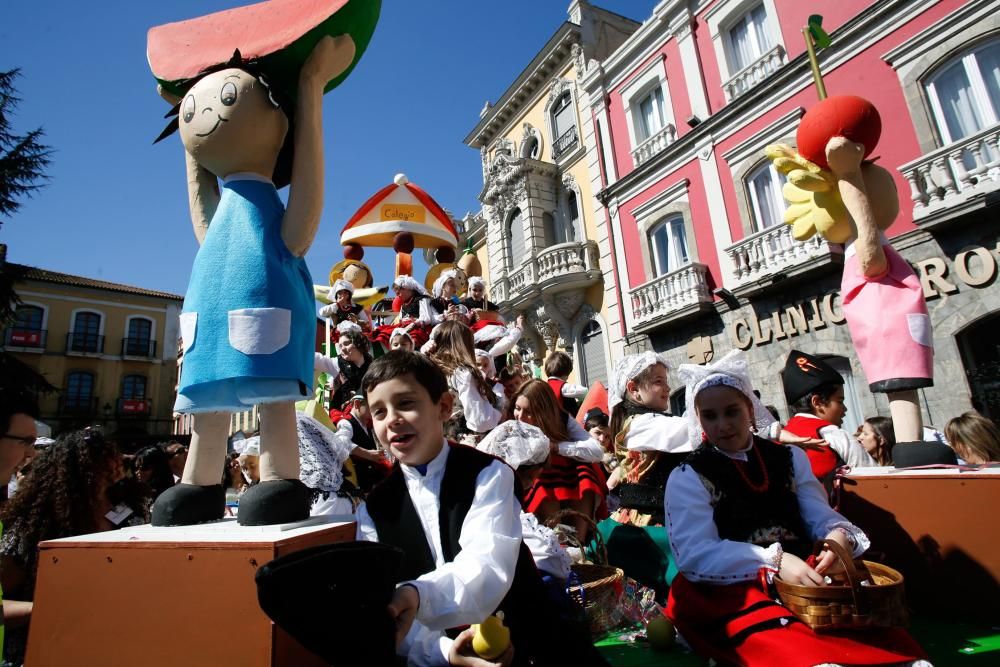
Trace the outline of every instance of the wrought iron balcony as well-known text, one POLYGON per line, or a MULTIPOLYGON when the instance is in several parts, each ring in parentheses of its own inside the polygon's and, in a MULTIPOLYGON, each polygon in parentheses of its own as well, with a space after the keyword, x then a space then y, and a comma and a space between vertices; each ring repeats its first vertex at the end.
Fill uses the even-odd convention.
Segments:
POLYGON ((93 417, 97 415, 99 401, 97 397, 93 396, 84 396, 78 395, 64 394, 60 396, 59 405, 59 414, 62 415, 82 417, 93 417))
POLYGON ((924 155, 917 159, 901 166, 900 170, 910 184, 914 222, 927 224, 930 218, 947 218, 949 212, 961 212, 982 201, 985 195, 1000 189, 1000 123, 978 133, 924 155))
POLYGON ((66 352, 70 354, 74 353, 85 354, 99 354, 104 352, 104 336, 92 333, 78 332, 71 332, 67 334, 66 343, 66 352))
POLYGON ((568 152, 577 146, 578 142, 578 133, 577 126, 573 125, 569 129, 562 133, 554 143, 552 148, 553 160, 568 152))
POLYGON ((734 283, 725 285, 735 292, 752 293, 765 279, 803 273, 828 264, 832 261, 842 259, 843 251, 841 246, 828 243, 817 235, 803 242, 796 241, 791 235, 791 225, 779 224, 751 235, 725 249, 734 267, 734 283))
POLYGON ((785 51, 781 45, 776 45, 756 60, 740 70, 722 85, 729 101, 734 100, 747 92, 776 71, 785 64, 785 51))
POLYGON ((123 338, 121 344, 121 356, 144 358, 156 358, 157 342, 148 338, 123 338))
POLYGON ((668 124, 662 128, 637 146, 632 152, 633 161, 636 168, 637 167, 662 151, 676 140, 676 129, 673 124, 668 124))
POLYGON ((6 328, 4 339, 6 347, 11 347, 41 349, 45 348, 47 340, 47 330, 16 327, 6 328))
POLYGON ((691 263, 630 290, 633 320, 632 325, 633 329, 640 331, 653 328, 687 313, 697 312, 701 307, 712 303, 712 296, 708 287, 706 265, 698 263, 691 263))

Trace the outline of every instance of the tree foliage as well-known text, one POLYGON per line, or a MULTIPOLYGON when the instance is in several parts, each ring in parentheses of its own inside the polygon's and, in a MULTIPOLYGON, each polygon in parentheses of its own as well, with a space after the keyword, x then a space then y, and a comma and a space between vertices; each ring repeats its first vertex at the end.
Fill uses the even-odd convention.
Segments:
POLYGON ((45 133, 40 127, 21 135, 14 131, 11 118, 20 100, 16 93, 15 83, 20 74, 19 68, 0 73, 0 225, 19 209, 24 199, 30 197, 42 186, 47 178, 44 172, 51 160, 52 150, 41 141, 45 133))

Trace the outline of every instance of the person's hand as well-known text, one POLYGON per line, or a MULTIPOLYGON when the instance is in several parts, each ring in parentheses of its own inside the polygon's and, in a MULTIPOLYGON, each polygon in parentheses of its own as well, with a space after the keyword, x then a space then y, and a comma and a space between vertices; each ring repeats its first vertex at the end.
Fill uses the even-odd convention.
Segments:
POLYGON ((459 635, 452 643, 448 658, 450 665, 458 667, 511 667, 514 651, 512 645, 494 661, 489 661, 477 656, 472 648, 472 641, 476 631, 472 628, 468 628, 459 635))
POLYGON ((391 601, 387 608, 396 625, 395 641, 397 649, 409 632, 419 607, 419 593, 415 587, 409 584, 398 587, 395 591, 391 601))
MULTIPOLYGON (((829 575, 836 574, 843 572, 844 568, 843 564, 833 551, 825 546, 821 552, 817 560, 815 568, 816 572, 822 575, 829 575)), ((842 546, 848 553, 852 553, 853 549, 850 545, 845 533, 839 530, 833 530, 825 537, 825 542, 836 542, 842 546)))
POLYGON ((313 50, 304 63, 300 72, 300 81, 318 84, 323 87, 346 70, 353 61, 355 54, 355 45, 351 36, 346 34, 335 37, 325 36, 319 40, 313 50))
POLYGON ((782 554, 780 571, 778 573, 779 578, 788 583, 809 586, 824 586, 825 582, 823 576, 798 557, 790 553, 786 552, 782 554))

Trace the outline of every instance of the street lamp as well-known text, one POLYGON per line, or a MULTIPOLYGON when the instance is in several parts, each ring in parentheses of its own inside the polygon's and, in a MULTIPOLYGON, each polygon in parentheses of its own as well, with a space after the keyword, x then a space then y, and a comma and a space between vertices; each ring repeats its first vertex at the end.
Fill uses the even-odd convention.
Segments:
POLYGON ((104 418, 105 425, 109 421, 112 411, 112 407, 109 402, 105 404, 102 409, 104 418))

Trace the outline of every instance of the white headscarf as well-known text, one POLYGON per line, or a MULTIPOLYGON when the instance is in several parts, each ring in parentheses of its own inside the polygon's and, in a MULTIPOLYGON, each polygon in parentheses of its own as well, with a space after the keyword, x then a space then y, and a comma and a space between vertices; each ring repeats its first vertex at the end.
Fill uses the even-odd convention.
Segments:
POLYGON ((236 451, 241 455, 260 456, 260 439, 259 435, 256 435, 242 440, 235 441, 233 444, 235 452, 236 451))
POLYGON ((341 291, 345 290, 353 294, 355 290, 353 284, 343 279, 337 279, 330 288, 327 294, 327 299, 332 302, 336 301, 336 294, 341 291))
POLYGON ((390 346, 395 338, 404 336, 408 338, 413 342, 412 336, 409 333, 412 324, 402 327, 397 327, 392 330, 390 334, 389 340, 390 346))
POLYGON ((455 269, 450 269, 443 271, 433 284, 432 291, 434 297, 439 298, 441 297, 444 284, 450 279, 457 279, 458 274, 455 269))
POLYGON ((489 360, 490 368, 492 372, 492 376, 496 374, 496 369, 494 360, 492 356, 487 351, 477 348, 475 351, 476 360, 484 358, 489 360))
POLYGON ((773 416, 764 406, 753 392, 753 386, 749 374, 747 359, 744 353, 738 350, 733 350, 716 362, 706 365, 682 364, 677 371, 686 388, 686 417, 688 421, 689 441, 694 449, 701 445, 703 431, 695 409, 695 401, 698 394, 709 387, 724 385, 740 391, 751 403, 753 410, 753 422, 757 429, 765 432, 775 420, 773 416))
POLYGON ((359 333, 358 334, 363 332, 362 328, 356 323, 349 320, 344 320, 337 325, 336 329, 339 334, 359 333))
POLYGON ((338 430, 334 432, 315 419, 301 413, 296 412, 296 422, 300 461, 300 473, 299 478, 303 484, 311 489, 330 493, 339 491, 343 481, 342 466, 349 456, 353 445, 350 438, 345 431, 338 430))
POLYGON ((609 411, 613 410, 615 406, 623 401, 627 383, 647 368, 658 363, 669 369, 669 365, 665 356, 651 351, 646 351, 641 353, 627 355, 614 364, 611 375, 609 379, 608 402, 609 411))
POLYGON ((509 420, 497 426, 476 445, 479 450, 498 457, 515 469, 523 465, 532 465, 544 463, 548 459, 550 447, 550 440, 538 427, 515 420, 509 420))
POLYGON ((485 293, 485 282, 483 278, 478 276, 470 276, 468 279, 468 290, 470 291, 477 286, 482 286, 485 293))
POLYGON ((414 278, 408 275, 402 274, 395 278, 392 285, 395 290, 403 288, 412 290, 415 292, 426 296, 427 293, 424 287, 414 278))

